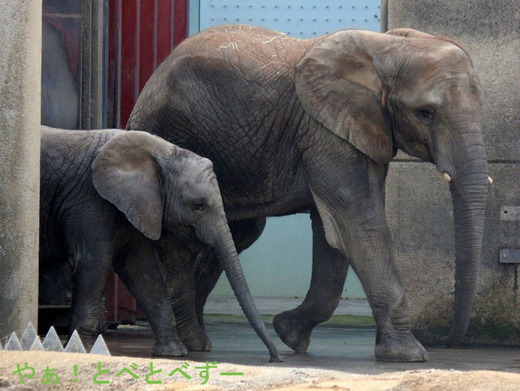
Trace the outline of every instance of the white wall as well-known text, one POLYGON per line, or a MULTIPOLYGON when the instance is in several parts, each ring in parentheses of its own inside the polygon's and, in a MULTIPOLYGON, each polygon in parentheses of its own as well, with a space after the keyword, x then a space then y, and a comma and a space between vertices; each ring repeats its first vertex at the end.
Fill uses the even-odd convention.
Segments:
MULTIPOLYGON (((293 297, 304 298, 310 284, 312 264, 312 235, 310 218, 308 214, 298 214, 290 216, 268 218, 266 227, 261 237, 248 249, 241 254, 240 259, 253 296, 258 297, 293 297)), ((350 269, 342 297, 349 298, 365 298, 364 292, 358 279, 354 272, 350 269)), ((212 294, 218 296, 229 296, 233 294, 226 279, 223 274, 212 294)))

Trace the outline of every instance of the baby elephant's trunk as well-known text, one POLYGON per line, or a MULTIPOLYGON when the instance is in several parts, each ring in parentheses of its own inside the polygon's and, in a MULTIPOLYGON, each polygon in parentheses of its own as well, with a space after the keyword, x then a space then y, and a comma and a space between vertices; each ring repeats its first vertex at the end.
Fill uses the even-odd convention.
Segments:
POLYGON ((257 334, 267 347, 270 353, 270 362, 281 362, 282 360, 279 355, 278 351, 267 331, 265 325, 261 319, 248 287, 229 228, 227 224, 222 226, 215 244, 215 251, 226 273, 228 279, 238 301, 249 322, 257 334))

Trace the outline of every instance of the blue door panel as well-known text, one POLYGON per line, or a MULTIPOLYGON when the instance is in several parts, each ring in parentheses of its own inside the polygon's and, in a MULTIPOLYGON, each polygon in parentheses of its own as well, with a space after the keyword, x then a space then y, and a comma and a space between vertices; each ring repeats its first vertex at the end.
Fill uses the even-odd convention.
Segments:
POLYGON ((200 30, 213 26, 225 24, 242 24, 257 25, 271 28, 295 37, 315 37, 348 28, 362 29, 380 31, 380 1, 368 0, 343 0, 323 1, 319 2, 315 0, 289 1, 266 0, 260 1, 248 0, 244 1, 201 0, 200 7, 200 30))

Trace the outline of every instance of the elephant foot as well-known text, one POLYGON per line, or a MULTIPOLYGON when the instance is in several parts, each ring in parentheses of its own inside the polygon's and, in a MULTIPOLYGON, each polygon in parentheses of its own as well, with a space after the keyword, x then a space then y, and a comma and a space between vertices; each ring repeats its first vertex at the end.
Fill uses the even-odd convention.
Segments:
POLYGON ((386 362, 423 362, 428 360, 428 353, 418 340, 417 341, 410 331, 399 333, 397 335, 382 337, 381 342, 376 345, 375 352, 376 360, 386 362))
MULTIPOLYGON (((94 329, 86 327, 81 327, 81 326, 76 329, 76 330, 80 338, 83 345, 87 352, 90 351, 94 344, 97 338, 98 334, 98 332, 94 329)), ((69 337, 67 341, 67 345, 74 330, 74 329, 70 331, 69 332, 69 337)))
POLYGON ((188 349, 186 347, 182 342, 178 341, 169 341, 168 343, 162 343, 156 342, 153 347, 152 354, 153 356, 164 357, 177 357, 186 355, 188 353, 188 349))
POLYGON ((212 345, 211 341, 204 331, 199 327, 193 327, 190 329, 179 333, 184 344, 187 347, 188 351, 212 351, 212 345))
POLYGON ((294 310, 282 312, 274 317, 273 324, 274 328, 277 334, 284 343, 293 350, 298 353, 305 353, 310 343, 310 338, 312 330, 302 326, 302 322, 294 315, 294 310))

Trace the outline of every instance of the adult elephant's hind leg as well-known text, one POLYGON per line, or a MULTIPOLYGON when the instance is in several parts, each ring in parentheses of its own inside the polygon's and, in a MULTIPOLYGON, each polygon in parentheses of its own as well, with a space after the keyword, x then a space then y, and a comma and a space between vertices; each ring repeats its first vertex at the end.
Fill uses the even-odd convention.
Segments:
POLYGON ((198 322, 202 330, 205 330, 204 313, 204 307, 209 295, 217 283, 222 273, 223 269, 215 255, 213 249, 207 247, 197 254, 195 264, 194 280, 195 290, 195 309, 198 322))
POLYGON ((314 327, 330 318, 337 307, 340 300, 348 270, 349 265, 348 261, 341 252, 331 247, 326 240, 322 222, 317 210, 313 208, 310 215, 312 223, 313 241, 313 264, 310 288, 302 304, 293 310, 282 312, 275 317, 273 322, 275 330, 284 343, 296 352, 305 352, 309 346, 311 333, 314 327))

